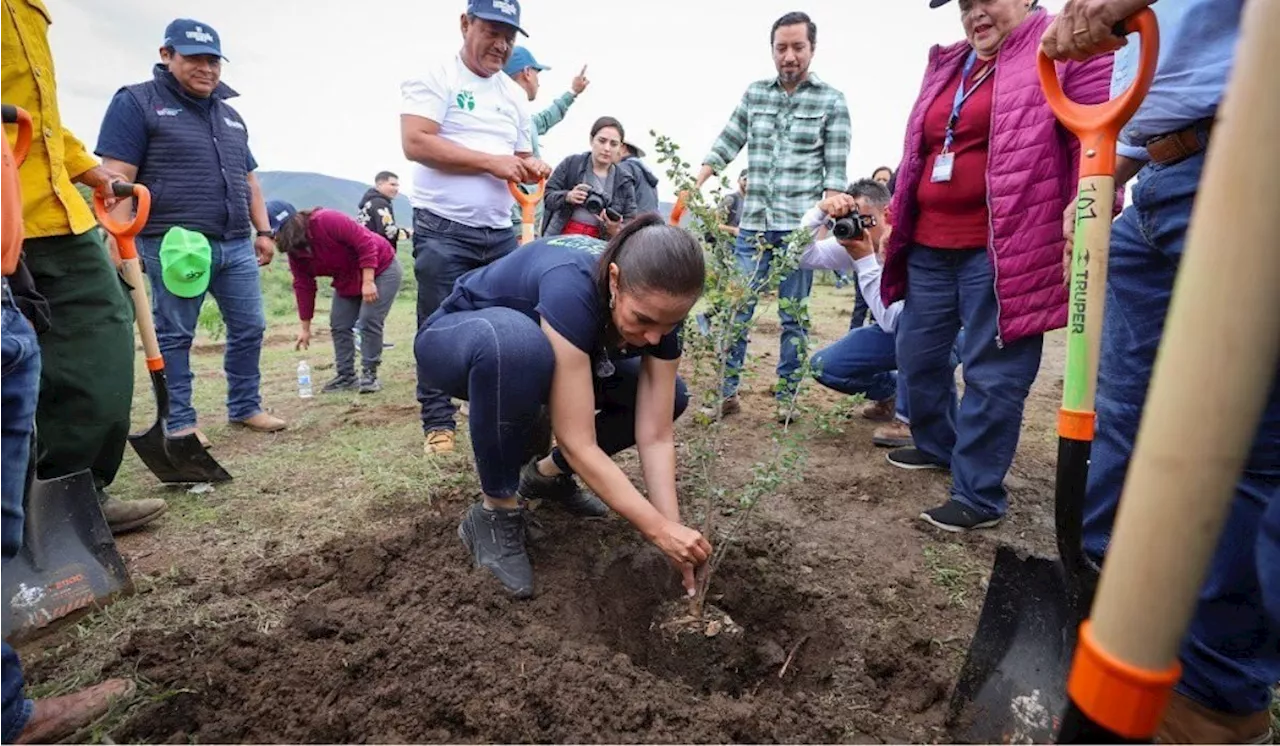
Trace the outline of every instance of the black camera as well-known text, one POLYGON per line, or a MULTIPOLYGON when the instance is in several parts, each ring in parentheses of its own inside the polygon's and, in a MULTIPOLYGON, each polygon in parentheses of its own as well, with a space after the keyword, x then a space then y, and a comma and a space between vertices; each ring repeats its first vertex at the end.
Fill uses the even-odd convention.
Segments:
POLYGON ((588 188, 587 192, 587 196, 582 204, 584 209, 594 215, 600 214, 608 204, 608 201, 602 193, 593 188, 588 188))
POLYGON ((876 219, 870 215, 863 215, 855 209, 849 215, 836 219, 827 220, 827 226, 837 240, 856 240, 862 238, 864 231, 876 225, 876 219))

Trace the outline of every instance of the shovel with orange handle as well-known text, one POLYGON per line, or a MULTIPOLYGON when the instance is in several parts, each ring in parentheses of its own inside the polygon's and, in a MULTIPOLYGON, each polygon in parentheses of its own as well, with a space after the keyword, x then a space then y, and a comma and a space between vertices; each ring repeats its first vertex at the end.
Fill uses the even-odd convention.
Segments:
POLYGON ((673 226, 679 226, 686 208, 686 203, 687 193, 682 191, 678 196, 669 217, 669 224, 673 226))
POLYGON ((121 259, 121 273, 130 291, 156 404, 156 415, 152 426, 145 431, 129 435, 128 439, 141 460, 163 483, 193 483, 228 481, 233 477, 213 459, 194 433, 178 437, 166 436, 163 424, 169 413, 170 400, 163 358, 160 351, 140 261, 137 252, 135 238, 145 225, 149 215, 151 200, 149 189, 139 184, 116 183, 111 186, 116 197, 137 199, 134 217, 128 222, 118 221, 109 214, 101 194, 95 193, 94 204, 99 222, 116 239, 121 259))
POLYGON ((539 181, 536 191, 526 194, 517 182, 508 182, 508 189, 521 209, 522 227, 521 236, 519 242, 522 245, 534 240, 535 228, 535 207, 545 194, 546 179, 539 181))
POLYGON ((1209 146, 1169 310, 1104 567, 1088 621, 1082 625, 1067 687, 1069 702, 1058 740, 1063 743, 1136 742, 1153 738, 1180 673, 1178 655, 1239 480, 1280 363, 1280 313, 1276 312, 1276 289, 1280 284, 1280 231, 1272 197, 1280 188, 1280 91, 1275 84, 1275 50, 1280 48, 1280 0, 1263 0, 1246 4, 1234 67, 1209 146))
POLYGON ((1121 129, 1141 104, 1154 76, 1159 46, 1155 15, 1144 9, 1115 30, 1117 34, 1140 33, 1140 67, 1134 82, 1120 96, 1103 104, 1083 105, 1070 101, 1062 91, 1055 63, 1042 55, 1038 61, 1041 83, 1053 114, 1080 140, 1079 189, 1075 204, 1075 232, 1070 269, 1066 367, 1062 405, 1059 416, 1059 449, 1055 489, 1055 529, 1058 558, 1031 556, 1005 544, 998 547, 978 625, 949 705, 947 722, 955 739, 967 742, 1048 742, 1053 738, 1068 700, 1065 685, 1078 627, 1091 603, 1098 571, 1082 550, 1082 522, 1090 449, 1093 438, 1095 394, 1108 253, 1115 192, 1116 142, 1121 129))

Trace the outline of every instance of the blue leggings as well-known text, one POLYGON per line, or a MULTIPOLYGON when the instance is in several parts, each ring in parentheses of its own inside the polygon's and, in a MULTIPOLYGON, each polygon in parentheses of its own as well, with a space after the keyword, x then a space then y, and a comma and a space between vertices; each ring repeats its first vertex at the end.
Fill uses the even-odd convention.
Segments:
MULTIPOLYGON (((516 494, 529 439, 537 429, 542 407, 547 403, 556 363, 551 344, 536 322, 516 310, 498 307, 474 311, 462 311, 432 316, 420 329, 414 343, 420 381, 453 397, 471 402, 469 420, 472 445, 483 491, 493 498, 509 498, 516 494)), ((597 444, 609 456, 635 445, 636 400, 641 366, 641 358, 614 360, 615 374, 594 380, 597 444)), ((677 378, 674 414, 677 419, 688 405, 689 397, 684 382, 677 378)), ((551 455, 561 470, 573 473, 558 448, 551 455)))

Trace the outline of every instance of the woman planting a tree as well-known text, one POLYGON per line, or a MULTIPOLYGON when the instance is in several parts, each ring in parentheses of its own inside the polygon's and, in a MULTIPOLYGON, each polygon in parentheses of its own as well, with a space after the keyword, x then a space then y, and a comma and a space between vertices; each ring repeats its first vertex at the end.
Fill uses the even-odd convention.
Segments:
POLYGON ((470 432, 484 498, 465 513, 458 532, 476 564, 490 569, 512 595, 525 599, 533 594, 533 575, 525 545, 524 500, 541 500, 583 517, 601 517, 611 508, 632 523, 682 571, 685 589, 694 592, 694 567, 705 562, 712 548, 703 536, 680 522, 675 475, 674 421, 688 404, 688 393, 677 375, 681 346, 678 329, 703 290, 705 267, 701 247, 687 232, 664 224, 657 215, 644 215, 622 228, 610 242, 574 235, 539 239, 460 279, 451 294, 419 330, 415 345, 420 377, 430 385, 471 403, 470 432), (558 447, 544 458, 521 463, 543 406, 548 405, 558 447), (610 456, 636 444, 649 497, 645 499, 610 456), (572 475, 576 473, 599 498, 580 490, 572 475))

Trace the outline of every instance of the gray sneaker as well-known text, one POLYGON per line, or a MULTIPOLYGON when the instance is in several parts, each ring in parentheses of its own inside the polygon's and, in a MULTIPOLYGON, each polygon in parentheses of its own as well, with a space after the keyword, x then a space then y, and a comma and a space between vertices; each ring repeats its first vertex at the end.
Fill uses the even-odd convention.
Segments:
POLYGON ((537 469, 538 458, 534 458, 521 469, 518 493, 524 500, 540 500, 558 505, 573 515, 586 518, 601 518, 609 514, 609 509, 599 498, 581 489, 572 475, 564 474, 553 477, 543 476, 537 469))
POLYGON ((485 509, 482 503, 476 503, 466 511, 457 532, 471 555, 475 566, 488 568, 514 597, 524 599, 533 596, 533 572, 525 546, 526 530, 523 510, 485 509))
POLYGON ((359 382, 354 375, 339 375, 325 384, 321 389, 322 393, 333 393, 358 390, 359 386, 359 382))
POLYGON ((358 390, 360 394, 370 394, 380 392, 382 387, 377 377, 376 369, 373 371, 366 369, 361 376, 358 383, 358 390))

